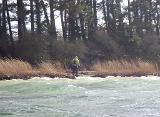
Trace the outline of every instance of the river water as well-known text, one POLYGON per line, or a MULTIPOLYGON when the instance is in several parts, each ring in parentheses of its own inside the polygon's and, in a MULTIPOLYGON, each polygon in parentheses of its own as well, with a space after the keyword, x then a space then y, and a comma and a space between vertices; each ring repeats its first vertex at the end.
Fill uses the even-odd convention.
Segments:
POLYGON ((141 77, 137 78, 127 77, 126 78, 120 77, 108 77, 105 79, 86 77, 81 77, 76 80, 66 79, 59 79, 41 78, 43 79, 35 78, 29 80, 23 81, 25 80, 0 81, 0 117, 160 117, 160 78, 151 76, 149 77, 141 77))

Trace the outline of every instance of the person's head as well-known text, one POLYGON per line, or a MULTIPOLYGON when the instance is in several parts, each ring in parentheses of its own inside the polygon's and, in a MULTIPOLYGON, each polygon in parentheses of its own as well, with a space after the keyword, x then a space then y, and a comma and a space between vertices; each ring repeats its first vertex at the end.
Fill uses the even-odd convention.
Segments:
POLYGON ((75 56, 76 59, 78 59, 78 56, 75 56))

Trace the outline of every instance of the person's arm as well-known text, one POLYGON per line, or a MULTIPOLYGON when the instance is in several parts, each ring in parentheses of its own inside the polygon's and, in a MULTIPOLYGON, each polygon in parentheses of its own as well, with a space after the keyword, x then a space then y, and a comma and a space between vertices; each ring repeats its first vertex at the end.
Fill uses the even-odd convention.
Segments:
POLYGON ((77 63, 79 67, 80 65, 80 60, 76 61, 79 63, 77 63))

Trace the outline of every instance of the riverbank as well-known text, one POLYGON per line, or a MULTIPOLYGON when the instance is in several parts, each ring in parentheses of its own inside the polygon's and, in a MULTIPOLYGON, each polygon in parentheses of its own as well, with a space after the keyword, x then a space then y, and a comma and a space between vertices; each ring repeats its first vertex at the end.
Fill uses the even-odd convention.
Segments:
POLYGON ((59 77, 63 78, 66 77, 71 77, 66 73, 66 69, 64 69, 60 63, 60 62, 55 61, 53 62, 42 62, 38 65, 35 67, 32 66, 27 62, 21 60, 13 59, 6 59, 4 60, 0 60, 0 80, 5 80, 18 79, 22 79, 26 80, 31 78, 32 77, 52 77, 50 78, 59 77))
MULTIPOLYGON (((25 80, 29 79, 32 77, 48 77, 53 78, 57 77, 62 78, 68 78, 73 79, 72 75, 70 71, 71 70, 64 69, 63 65, 59 62, 55 61, 49 62, 41 62, 38 66, 34 67, 32 66, 27 62, 21 60, 11 59, 7 59, 3 60, 0 60, 0 80, 22 79, 25 80)), ((134 76, 136 77, 152 75, 155 76, 160 76, 160 72, 158 64, 147 61, 139 61, 141 60, 135 61, 130 61, 120 60, 118 61, 110 61, 98 62, 92 66, 90 70, 86 71, 80 71, 80 76, 85 75, 93 77, 98 77, 105 78, 108 76, 134 76)))
POLYGON ((93 65, 92 69, 95 71, 96 71, 95 74, 96 77, 105 77, 109 75, 110 76, 136 76, 136 77, 152 75, 155 76, 159 76, 160 74, 160 68, 158 64, 156 63, 150 62, 152 61, 135 60, 129 60, 131 61, 123 60, 112 60, 114 61, 109 61, 97 62, 97 63, 93 65))

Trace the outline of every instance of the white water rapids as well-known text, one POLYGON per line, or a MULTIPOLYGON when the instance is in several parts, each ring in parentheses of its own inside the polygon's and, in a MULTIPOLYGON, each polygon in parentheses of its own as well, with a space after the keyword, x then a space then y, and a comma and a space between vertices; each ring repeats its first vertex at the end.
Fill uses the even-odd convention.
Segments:
POLYGON ((151 76, 145 77, 114 77, 110 76, 104 79, 98 78, 84 77, 80 77, 75 80, 67 79, 35 78, 29 80, 18 80, 4 81, 0 81, 0 117, 160 117, 160 77, 151 76))

